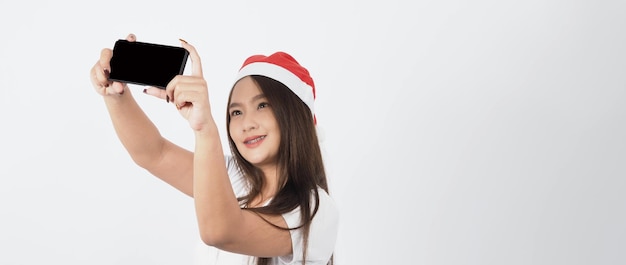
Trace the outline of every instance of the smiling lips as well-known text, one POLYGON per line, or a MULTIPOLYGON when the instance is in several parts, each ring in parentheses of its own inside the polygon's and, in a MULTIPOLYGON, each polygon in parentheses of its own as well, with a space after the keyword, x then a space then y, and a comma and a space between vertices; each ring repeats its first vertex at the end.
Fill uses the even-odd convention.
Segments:
POLYGON ((249 137, 244 140, 244 144, 248 147, 255 147, 259 145, 266 137, 266 135, 263 135, 259 136, 255 136, 249 137))

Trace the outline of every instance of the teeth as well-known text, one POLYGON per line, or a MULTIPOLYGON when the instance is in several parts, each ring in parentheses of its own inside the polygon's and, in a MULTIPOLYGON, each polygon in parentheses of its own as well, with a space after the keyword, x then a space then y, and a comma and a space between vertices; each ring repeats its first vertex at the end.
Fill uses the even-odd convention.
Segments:
POLYGON ((256 138, 255 139, 245 142, 248 144, 252 144, 257 142, 265 138, 265 136, 260 136, 262 137, 256 138))

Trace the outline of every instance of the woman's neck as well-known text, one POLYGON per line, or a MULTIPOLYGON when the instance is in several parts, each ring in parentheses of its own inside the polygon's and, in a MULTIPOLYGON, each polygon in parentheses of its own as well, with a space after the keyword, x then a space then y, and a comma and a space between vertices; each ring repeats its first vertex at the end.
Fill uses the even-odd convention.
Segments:
POLYGON ((271 166, 259 167, 264 174, 265 184, 260 194, 253 199, 249 205, 253 207, 257 207, 262 206, 269 200, 274 197, 277 192, 278 188, 278 184, 279 178, 276 164, 271 166))

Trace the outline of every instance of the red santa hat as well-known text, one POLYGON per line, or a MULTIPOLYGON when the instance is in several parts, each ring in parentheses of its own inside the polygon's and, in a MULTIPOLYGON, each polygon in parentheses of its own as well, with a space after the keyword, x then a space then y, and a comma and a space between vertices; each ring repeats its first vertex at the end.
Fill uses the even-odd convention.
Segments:
POLYGON ((302 66, 290 55, 284 52, 279 51, 268 56, 262 55, 253 55, 246 59, 243 64, 238 73, 236 81, 246 76, 253 75, 259 75, 268 77, 278 81, 285 85, 294 93, 308 106, 312 113, 315 121, 314 102, 316 96, 314 83, 307 69, 302 66))

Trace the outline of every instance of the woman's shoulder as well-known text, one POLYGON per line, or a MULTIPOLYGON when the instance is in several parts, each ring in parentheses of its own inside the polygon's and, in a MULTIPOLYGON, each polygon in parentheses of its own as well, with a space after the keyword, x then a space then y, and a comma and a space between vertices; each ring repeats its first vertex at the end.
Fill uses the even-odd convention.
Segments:
POLYGON ((317 191, 319 198, 319 205, 318 212, 321 211, 325 211, 325 213, 330 214, 334 216, 338 216, 339 212, 336 204, 334 200, 330 195, 330 194, 320 187, 318 187, 317 191))
MULTIPOLYGON (((328 232, 335 231, 329 234, 335 234, 338 228, 339 218, 339 210, 332 196, 322 188, 318 188, 319 200, 319 206, 312 221, 312 230, 322 231, 327 230, 328 232)), ((312 202, 315 203, 315 201, 312 202)))
MULTIPOLYGON (((314 230, 330 232, 330 235, 335 234, 330 231, 336 231, 338 226, 339 218, 339 210, 333 198, 323 188, 318 188, 317 192, 319 200, 316 200, 314 191, 311 197, 311 210, 314 215, 311 222, 311 229, 314 230), (317 211, 313 212, 316 207, 317 211), (317 207, 315 206, 318 201, 317 207)), ((282 215, 290 228, 297 227, 301 224, 300 206, 299 207, 290 212, 282 215)), ((327 232, 322 234, 328 234, 327 232)))
MULTIPOLYGON (((317 211, 311 221, 308 240, 307 264, 326 264, 333 253, 337 238, 339 218, 339 212, 334 200, 324 189, 318 187, 317 192, 312 192, 311 201, 311 210, 313 210, 317 201, 314 193, 318 193, 319 201, 317 211)), ((278 258, 283 264, 300 264, 303 250, 303 235, 301 229, 291 230, 293 254, 288 256, 278 258)), ((297 209, 282 215, 290 228, 294 228, 301 225, 300 212, 300 207, 295 208, 297 209)))
MULTIPOLYGON (((324 227, 329 228, 337 226, 339 215, 339 210, 333 198, 322 188, 318 188, 316 192, 312 192, 311 197, 311 211, 314 215, 310 226, 324 227), (319 200, 317 200, 315 194, 317 193, 319 200), (314 211, 316 207, 318 211, 314 211)), ((289 228, 299 227, 302 223, 300 211, 300 207, 297 208, 289 212, 282 214, 289 228)))

